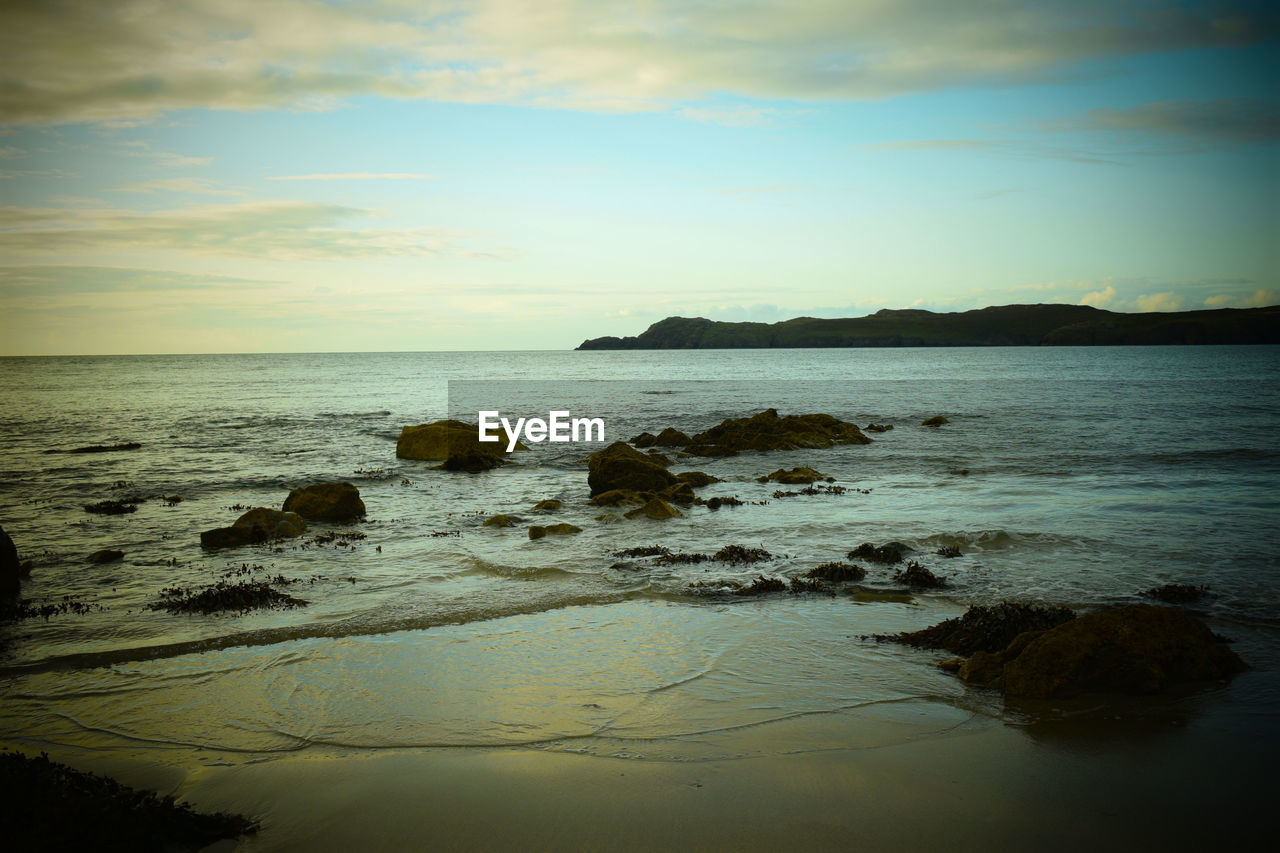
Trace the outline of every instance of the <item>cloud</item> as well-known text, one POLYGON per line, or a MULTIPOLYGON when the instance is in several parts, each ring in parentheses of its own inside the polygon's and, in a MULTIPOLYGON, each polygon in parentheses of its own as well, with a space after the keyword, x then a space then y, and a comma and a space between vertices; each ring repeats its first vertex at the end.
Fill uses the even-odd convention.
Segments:
POLYGON ((41 254, 81 251, 174 250, 197 254, 289 260, 316 260, 372 257, 453 255, 458 256, 504 258, 510 250, 469 247, 469 236, 426 227, 392 230, 343 228, 343 222, 370 216, 368 211, 331 204, 278 201, 197 207, 175 210, 139 212, 119 209, 0 207, 0 250, 41 254))
POLYGON ((1182 297, 1170 292, 1163 292, 1154 294, 1143 294, 1137 297, 1136 302, 1139 310, 1143 312, 1168 312, 1181 310, 1183 303, 1182 297))
POLYGON ((1045 129, 1059 131, 1103 132, 1125 136, 1140 136, 1193 144, 1196 150, 1212 147, 1221 148, 1234 148, 1242 145, 1280 141, 1280 103, 1246 98, 1229 98, 1203 101, 1170 101, 1151 103, 1124 109, 1097 109, 1078 118, 1044 124, 1045 129))
POLYGON ((173 3, 121 0, 105 12, 99 0, 69 0, 59 3, 7 3, 0 10, 9 80, 0 91, 0 120, 12 124, 79 122, 131 123, 180 109, 326 109, 358 95, 612 111, 688 108, 705 120, 726 119, 702 101, 723 96, 793 100, 868 99, 976 84, 1013 84, 1061 79, 1089 61, 1112 56, 1255 44, 1275 37, 1274 15, 1242 0, 1177 7, 1145 2, 976 0, 939 4, 930 0, 811 0, 788 3, 659 0, 639 5, 569 0, 338 4, 307 0, 187 0, 173 3))
POLYGON ((1110 285, 1101 290, 1084 294, 1079 301, 1079 305, 1086 305, 1098 308, 1104 308, 1113 303, 1117 297, 1117 292, 1114 286, 1110 285))
POLYGON ((277 181, 351 181, 374 180, 424 180, 435 179, 433 175, 413 173, 386 173, 352 172, 350 173, 324 173, 278 176, 271 176, 266 179, 277 181))
POLYGON ((1267 307, 1280 304, 1280 291, 1264 289, 1258 289, 1252 294, 1219 294, 1211 296, 1205 299, 1205 306, 1212 308, 1232 307, 1239 308, 1267 307))
POLYGON ((9 304, 35 296, 45 298, 75 294, 185 291, 254 288, 269 284, 262 280, 213 275, 193 274, 157 269, 95 266, 90 265, 0 265, 0 292, 9 304))
POLYGON ((213 162, 213 157, 196 157, 170 152, 153 150, 148 142, 137 140, 131 140, 123 143, 124 153, 128 156, 153 159, 158 165, 173 168, 180 168, 207 165, 213 162))
POLYGON ((145 193, 166 192, 220 196, 238 196, 244 194, 239 191, 220 188, 215 184, 205 179, 177 178, 171 179, 158 179, 112 187, 115 191, 145 193))
POLYGON ((1050 144, 1039 140, 1021 139, 991 138, 987 139, 924 139, 902 140, 870 144, 860 147, 871 150, 899 151, 976 152, 1001 157, 1021 159, 1055 159, 1078 163, 1115 165, 1118 152, 1080 145, 1071 146, 1050 144))
POLYGON ((730 107, 687 107, 676 110, 676 116, 709 124, 716 124, 731 127, 760 127, 772 125, 775 119, 783 114, 781 110, 738 105, 730 107))

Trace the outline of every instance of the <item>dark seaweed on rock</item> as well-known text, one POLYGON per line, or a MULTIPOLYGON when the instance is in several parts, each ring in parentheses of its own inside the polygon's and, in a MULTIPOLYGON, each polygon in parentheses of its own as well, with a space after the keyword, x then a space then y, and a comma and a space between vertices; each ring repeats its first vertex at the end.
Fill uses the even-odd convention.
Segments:
POLYGON ((658 565, 671 565, 694 564, 705 562, 714 559, 710 556, 702 553, 691 553, 669 552, 664 549, 655 562, 658 565))
POLYGON ((70 596, 64 596, 61 601, 51 603, 46 601, 37 604, 32 600, 12 601, 0 603, 0 623, 13 622, 36 617, 47 619, 53 616, 69 614, 82 615, 103 609, 101 605, 76 599, 70 596))
POLYGON ((125 514, 136 512, 137 508, 134 502, 119 500, 109 500, 105 501, 84 505, 84 510, 89 513, 110 515, 125 514))
POLYGON ((922 648, 943 649, 957 655, 968 656, 978 651, 994 653, 1005 649, 1019 635, 1025 632, 1047 630, 1075 618, 1075 614, 1070 609, 1004 601, 994 606, 972 606, 962 615, 918 631, 889 635, 876 635, 875 640, 896 642, 922 648))
POLYGON ((904 568, 894 571, 893 580, 913 588, 939 588, 944 586, 947 578, 938 576, 916 561, 911 561, 904 568))
POLYGON ((135 790, 106 777, 75 770, 50 760, 44 752, 37 759, 14 752, 0 753, 0 787, 5 791, 2 809, 5 839, 9 850, 34 850, 155 851, 179 849, 201 849, 221 839, 229 839, 257 831, 257 823, 241 815, 222 813, 197 813, 186 803, 175 803, 172 797, 159 798, 155 793, 135 790))
POLYGON ((878 547, 869 542, 865 542, 846 553, 849 560, 862 559, 877 563, 892 564, 901 562, 903 552, 907 549, 899 543, 889 543, 878 547))
POLYGON ((732 507, 743 506, 744 502, 735 496, 719 496, 706 499, 705 504, 708 510, 712 511, 716 511, 723 506, 732 507))
MULTIPOLYGON (((126 443, 111 445, 94 445, 70 449, 64 452, 76 454, 100 453, 135 450, 141 448, 142 444, 135 442, 128 442, 126 443)), ((54 453, 59 451, 51 450, 45 452, 54 453)))
MULTIPOLYGON (((220 612, 231 612, 244 613, 256 609, 285 609, 306 606, 310 603, 278 591, 269 582, 245 581, 233 584, 222 581, 197 591, 175 587, 161 591, 162 599, 147 606, 153 610, 165 610, 171 613, 189 613, 210 614, 220 612)), ((279 586, 288 580, 278 577, 275 581, 279 586)))
POLYGON ((834 582, 841 582, 862 580, 866 575, 866 570, 859 565, 840 562, 828 562, 818 566, 808 572, 805 577, 834 582))
POLYGON ((776 578, 766 578, 761 574, 747 586, 733 590, 734 595, 744 596, 759 595, 774 592, 781 592, 787 590, 787 585, 783 580, 776 578))
POLYGON ((855 424, 843 422, 828 414, 790 415, 780 417, 775 409, 769 409, 747 418, 729 419, 693 437, 687 452, 703 456, 729 456, 745 450, 765 451, 776 450, 827 448, 838 444, 865 444, 871 442, 855 424))
POLYGON ((748 564, 772 559, 773 555, 762 548, 751 548, 739 545, 730 545, 722 548, 714 554, 714 559, 732 564, 748 564))
POLYGON ((1212 595, 1209 586, 1205 585, 1196 586, 1189 584, 1167 584, 1149 589, 1139 593, 1142 597, 1151 598, 1170 604, 1187 604, 1196 602, 1208 595, 1212 595))
POLYGON ((939 556, 946 558, 955 558, 963 556, 963 555, 959 548, 955 546, 944 546, 939 547, 935 553, 939 556))
POLYGON ((655 556, 668 553, 666 547, 656 546, 642 546, 619 550, 611 553, 616 557, 629 558, 655 556))

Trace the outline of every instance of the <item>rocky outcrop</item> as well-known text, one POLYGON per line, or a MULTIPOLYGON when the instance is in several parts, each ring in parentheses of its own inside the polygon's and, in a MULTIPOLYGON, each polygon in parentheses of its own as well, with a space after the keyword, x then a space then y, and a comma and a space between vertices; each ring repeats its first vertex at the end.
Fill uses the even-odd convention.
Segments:
POLYGON ((888 640, 922 648, 942 649, 958 655, 969 656, 979 651, 994 653, 1004 650, 1021 634, 1049 629, 1075 618, 1075 614, 1069 609, 1005 601, 993 606, 972 606, 962 615, 918 631, 899 634, 877 636, 877 640, 888 640))
MULTIPOLYGON (((448 419, 421 425, 404 427, 397 442, 396 457, 404 459, 446 462, 445 469, 464 471, 485 470, 500 465, 507 452, 508 440, 506 432, 499 430, 500 440, 493 442, 479 442, 477 425, 458 420, 448 419)), ((515 450, 528 450, 525 445, 517 442, 515 450)))
POLYGON ((626 518, 631 519, 646 518, 656 520, 663 520, 671 518, 680 518, 684 515, 679 511, 658 498, 652 498, 643 505, 624 514, 626 518))
POLYGON ((487 518, 482 524, 482 526, 489 527, 510 527, 524 520, 518 516, 501 514, 497 514, 487 518))
POLYGON ((314 484, 292 490, 284 502, 282 508, 284 512, 294 512, 308 521, 343 522, 365 517, 366 507, 360 496, 358 488, 348 482, 314 484))
POLYGON ((639 448, 660 447, 684 447, 691 443, 692 439, 686 433, 671 427, 663 429, 657 436, 646 432, 631 438, 630 443, 639 448))
POLYGON ((807 466, 801 466, 788 470, 780 469, 757 479, 757 482, 764 483, 771 481, 783 484, 802 484, 807 485, 825 479, 825 475, 807 466))
POLYGON ((847 553, 847 558, 851 560, 862 559, 877 563, 894 564, 901 562, 904 554, 913 550, 901 542, 892 542, 879 546, 869 542, 864 542, 847 553))
POLYGON ((531 508, 531 512, 552 512, 560 510, 563 504, 559 499, 544 499, 531 508))
POLYGON ((651 457, 636 450, 623 442, 616 442, 588 456, 588 483, 593 497, 613 490, 625 490, 635 492, 659 492, 678 483, 677 479, 651 457))
POLYGON ((541 539, 547 536, 556 535, 573 535, 581 532, 582 528, 566 523, 545 526, 535 525, 528 528, 528 535, 530 540, 534 540, 541 539))
POLYGON ((297 537, 306 531, 306 522, 301 516, 293 512, 285 512, 259 507, 247 511, 230 526, 201 532, 201 546, 206 549, 220 549, 258 543, 275 539, 297 537))
POLYGON ((921 426, 932 427, 937 427, 951 423, 946 417, 939 415, 928 418, 921 422, 921 426))
POLYGON ((711 484, 723 482, 718 478, 700 471, 690 471, 676 474, 676 479, 682 483, 688 484, 692 488, 701 488, 711 484))
POLYGON ((828 414, 816 414, 779 416, 776 409, 769 409, 747 418, 727 419, 716 426, 693 437, 687 452, 703 456, 729 456, 745 450, 761 451, 826 448, 840 444, 865 444, 871 441, 855 424, 841 421, 828 414))
POLYGON ((87 555, 86 561, 91 564, 103 564, 120 560, 124 558, 124 552, 116 549, 103 549, 87 555))
POLYGON ((1000 680, 1007 696, 1048 699, 1088 692, 1152 693, 1176 683, 1224 679, 1247 668, 1238 656, 1200 620, 1181 610, 1145 604, 1134 604, 1088 614, 1020 642, 1017 638, 1002 654, 1000 680))

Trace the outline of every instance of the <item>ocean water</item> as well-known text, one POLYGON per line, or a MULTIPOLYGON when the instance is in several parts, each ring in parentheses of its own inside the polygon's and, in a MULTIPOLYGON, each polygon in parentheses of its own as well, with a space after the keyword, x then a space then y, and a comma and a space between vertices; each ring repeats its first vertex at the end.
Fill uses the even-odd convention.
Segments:
MULTIPOLYGON (((813 714, 858 713, 884 720, 915 701, 944 702, 959 715, 1007 716, 998 699, 934 670, 929 653, 866 641, 862 635, 924 627, 974 604, 1013 599, 1087 608, 1140 600, 1139 591, 1171 581, 1210 585, 1214 595, 1196 607, 1253 667, 1218 697, 1251 713, 1275 714, 1280 640, 1280 347, 1137 347, 639 352, 517 352, 175 356, 0 359, 0 521, 35 568, 22 596, 35 603, 75 598, 93 609, 0 627, 0 738, 66 745, 124 744, 258 756, 324 746, 351 748, 523 745, 631 757, 692 758, 728 750, 713 734, 813 714), (536 444, 501 470, 465 475, 394 457, 400 427, 492 408, 514 416, 544 416, 552 408, 605 419, 607 442, 673 426, 690 433, 767 408, 895 425, 868 445, 675 461, 672 471, 701 470, 723 479, 697 494, 736 496, 747 504, 655 523, 589 505, 584 457, 599 444, 536 444), (797 576, 863 542, 903 541, 949 585, 905 602, 858 602, 845 595, 730 596, 729 584, 797 576), (361 524, 313 525, 304 538, 228 551, 202 552, 198 533, 231 523, 247 506, 279 506, 292 487, 341 479, 357 484, 370 514, 361 524), (177 615, 149 608, 165 587, 205 585, 237 569, 246 577, 285 576, 308 607, 234 615, 177 615), (662 567, 613 552, 648 544, 708 554, 729 543, 767 548, 773 560, 743 567, 714 562, 662 567), (835 478, 846 494, 778 497, 755 477, 803 463, 835 478), (131 494, 150 498, 129 516, 89 515, 82 505, 131 494), (581 535, 529 541, 526 525, 567 521, 583 528, 581 535), (528 524, 502 530, 480 526, 486 513, 520 514, 528 524), (72 447, 132 441, 140 450, 66 455, 72 447), (84 556, 103 547, 124 550, 124 561, 90 566, 84 556), (560 498, 564 508, 544 517, 528 510, 542 498, 560 498), (936 413, 951 421, 937 430, 919 424, 936 413), (964 556, 945 560, 934 552, 955 545, 964 556), (363 533, 317 544, 318 534, 363 533)), ((892 588, 891 569, 870 565, 866 586, 892 588)), ((904 725, 901 738, 930 733, 904 725)))

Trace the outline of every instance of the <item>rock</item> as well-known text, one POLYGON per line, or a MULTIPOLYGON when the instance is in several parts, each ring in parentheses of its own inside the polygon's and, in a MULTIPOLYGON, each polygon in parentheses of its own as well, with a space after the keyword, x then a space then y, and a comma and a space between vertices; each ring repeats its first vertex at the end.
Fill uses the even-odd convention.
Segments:
POLYGON ((582 528, 566 523, 545 526, 531 526, 528 530, 529 539, 534 540, 543 538, 549 535, 572 535, 581 532, 582 528))
POLYGON ((977 651, 998 652, 1005 650, 1016 638, 1025 633, 1049 629, 1075 618, 1075 614, 1069 609, 1004 601, 994 606, 972 605, 964 614, 919 631, 877 636, 877 640, 888 640, 918 647, 942 649, 958 655, 969 656, 977 651))
POLYGON ((692 488, 701 488, 707 485, 722 482, 719 478, 712 476, 700 471, 692 471, 688 472, 683 472, 675 475, 677 480, 688 485, 692 488))
POLYGON ((1022 652, 1004 663, 1003 686, 1008 697, 1055 698, 1086 692, 1152 693, 1175 683, 1224 679, 1247 668, 1241 659, 1201 621, 1181 610, 1146 604, 1134 604, 1091 613, 1048 630, 1026 643, 1022 652))
POLYGON ((643 505, 648 499, 645 494, 625 489, 614 489, 602 493, 589 499, 588 503, 597 506, 617 506, 625 504, 643 505))
POLYGON ((954 673, 959 671, 965 662, 965 659, 960 657, 953 657, 937 663, 936 667, 941 670, 954 673))
POLYGON ((491 527, 510 527, 524 520, 520 517, 512 515, 497 514, 488 518, 483 522, 482 526, 491 527))
POLYGON ((103 549, 92 553, 85 559, 92 564, 103 564, 123 559, 125 553, 121 550, 109 549, 103 549))
POLYGON ((640 492, 659 492, 679 482, 662 465, 623 442, 616 442, 588 456, 588 483, 593 497, 614 490, 622 489, 640 492))
POLYGON ((714 559, 719 561, 728 562, 733 565, 746 564, 762 561, 771 560, 774 556, 765 549, 750 547, 735 544, 733 545, 725 546, 715 553, 714 559))
POLYGON ((761 575, 752 581, 750 585, 733 590, 733 595, 746 596, 752 596, 775 592, 781 592, 787 590, 787 584, 779 578, 767 578, 761 575))
POLYGON ((643 432, 629 439, 629 443, 640 449, 652 447, 657 438, 654 434, 647 432, 643 432))
POLYGON ((946 585, 946 578, 938 576, 919 563, 913 560, 903 568, 895 571, 893 580, 914 589, 927 588, 940 588, 946 585))
POLYGON ((959 548, 955 546, 942 545, 935 552, 937 555, 948 559, 961 557, 963 555, 959 548))
POLYGON ((782 484, 802 484, 807 485, 825 479, 825 475, 807 466, 801 466, 789 470, 779 469, 757 480, 762 483, 772 481, 782 484))
POLYGON ((306 531, 306 522, 301 516, 293 512, 286 512, 259 507, 248 510, 232 526, 201 532, 201 544, 203 548, 212 549, 235 547, 267 541, 272 539, 297 537, 306 531))
POLYGON ((97 445, 74 448, 66 451, 68 453, 78 454, 114 452, 135 450, 141 448, 142 444, 135 442, 127 442, 122 444, 110 445, 97 445))
POLYGON ((294 512, 308 521, 341 522, 348 521, 366 516, 365 505, 360 497, 358 488, 349 482, 315 484, 292 490, 282 505, 283 512, 294 512))
POLYGON ((827 414, 793 415, 780 417, 775 409, 769 409, 747 418, 727 419, 720 424, 693 437, 687 451, 702 456, 729 456, 744 450, 763 451, 830 447, 839 444, 863 444, 871 442, 855 424, 843 422, 827 414))
POLYGON ((646 518, 657 520, 663 520, 671 518, 682 518, 683 514, 660 499, 652 498, 642 506, 625 513, 625 517, 629 519, 646 518))
POLYGON ((849 596, 852 600, 862 603, 897 603, 910 604, 914 602, 914 598, 910 591, 901 589, 884 589, 862 586, 854 586, 850 592, 849 596))
POLYGON ((957 669, 959 677, 967 683, 987 687, 999 687, 1002 679, 1004 664, 1004 655, 999 652, 993 653, 982 651, 977 651, 957 669))
POLYGON ((0 593, 9 594, 18 592, 20 588, 20 579, 24 574, 23 569, 16 546, 9 535, 0 527, 0 593))
POLYGON ((662 430, 655 438, 653 442, 653 446, 664 447, 683 447, 689 445, 692 441, 691 437, 682 431, 669 427, 662 430))
MULTIPOLYGON (((396 456, 403 459, 434 461, 444 461, 453 456, 464 458, 471 455, 476 455, 501 459, 506 453, 508 442, 507 433, 500 431, 501 440, 494 442, 480 442, 478 436, 478 426, 458 420, 441 420, 427 424, 403 427, 397 443, 396 456)), ((528 450, 524 444, 517 443, 515 450, 528 450)), ((448 470, 470 470, 463 468, 454 468, 448 470)))
POLYGON ((705 501, 705 505, 709 511, 717 511, 723 506, 734 507, 744 505, 744 502, 735 496, 717 496, 709 498, 705 501))
POLYGON ((555 499, 544 499, 532 507, 531 511, 536 512, 552 512, 561 509, 562 505, 562 501, 555 499))
POLYGON ((893 424, 881 424, 869 423, 864 429, 869 432, 880 433, 886 432, 893 429, 893 424))
POLYGON ((861 581, 866 575, 866 569, 856 565, 840 562, 829 562, 820 565, 806 573, 806 577, 834 582, 861 581))
POLYGON ((468 452, 451 454, 437 469, 454 472, 466 472, 475 473, 489 470, 504 465, 505 461, 501 457, 480 452, 468 452))
POLYGON ((950 423, 950 422, 946 417, 938 415, 940 416, 934 416, 922 421, 921 426, 936 427, 950 423))
POLYGON ((1195 586, 1190 584, 1167 584, 1143 591, 1139 594, 1144 597, 1151 598, 1170 604, 1189 604, 1200 600, 1207 595, 1211 595, 1210 588, 1206 585, 1195 586))
POLYGON ((869 542, 864 542, 846 554, 848 560, 862 559, 877 563, 892 564, 901 562, 903 554, 911 549, 901 543, 893 542, 880 546, 876 546, 869 542))

